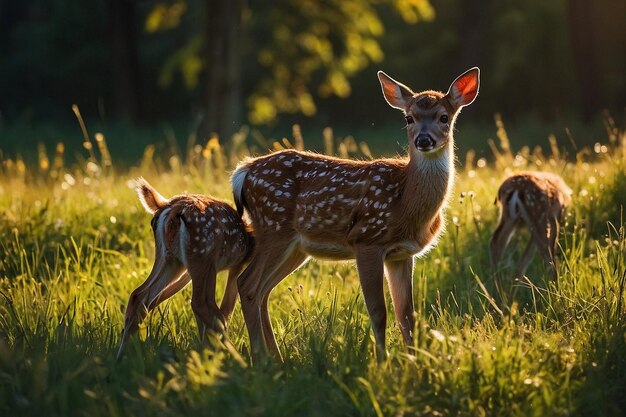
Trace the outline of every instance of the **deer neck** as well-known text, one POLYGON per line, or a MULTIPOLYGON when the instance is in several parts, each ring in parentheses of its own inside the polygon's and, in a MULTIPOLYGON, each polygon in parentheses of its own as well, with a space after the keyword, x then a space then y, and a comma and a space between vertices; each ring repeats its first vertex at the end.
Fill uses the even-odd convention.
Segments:
POLYGON ((403 215, 409 218, 415 218, 420 222, 429 222, 439 211, 446 202, 453 186, 454 174, 454 148, 453 143, 451 139, 448 144, 436 153, 426 154, 419 152, 412 152, 406 170, 406 180, 401 203, 403 215))

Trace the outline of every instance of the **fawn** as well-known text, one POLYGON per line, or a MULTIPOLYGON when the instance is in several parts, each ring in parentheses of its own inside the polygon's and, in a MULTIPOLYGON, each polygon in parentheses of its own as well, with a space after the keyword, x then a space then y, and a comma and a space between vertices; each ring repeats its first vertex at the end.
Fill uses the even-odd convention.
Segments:
POLYGON ((207 329, 223 334, 226 323, 234 308, 237 296, 236 278, 243 268, 253 248, 253 237, 237 212, 228 203, 203 195, 179 195, 166 200, 144 179, 140 177, 137 181, 136 191, 142 204, 148 213, 152 214, 151 225, 155 241, 155 261, 151 272, 145 282, 132 292, 126 309, 124 330, 118 354, 120 358, 130 336, 137 331, 139 325, 151 310, 183 288, 191 279, 193 292, 191 304, 198 326, 201 340, 203 340, 207 329), (220 308, 215 302, 216 273, 225 269, 230 272, 220 308))
POLYGON ((524 275, 536 248, 540 251, 544 259, 551 266, 555 278, 557 272, 556 261, 555 257, 560 224, 564 212, 570 203, 572 191, 558 175, 545 172, 525 172, 508 177, 500 186, 494 204, 500 205, 500 217, 498 225, 491 238, 490 245, 491 260, 494 266, 498 264, 503 252, 516 230, 525 226, 530 231, 530 239, 518 264, 518 275, 524 275))
POLYGON ((254 229, 257 246, 249 264, 237 281, 245 321, 249 333, 253 359, 269 350, 280 362, 282 358, 273 332, 268 309, 268 298, 272 288, 311 257, 339 260, 355 259, 364 298, 371 321, 380 359, 386 355, 385 346, 386 309, 383 291, 383 274, 385 269, 397 320, 405 342, 412 345, 414 322, 413 288, 412 277, 414 256, 424 254, 437 240, 443 229, 444 219, 442 213, 452 188, 454 176, 454 123, 461 108, 473 102, 479 90, 479 68, 472 68, 453 81, 447 94, 430 90, 417 93, 380 71, 378 75, 384 97, 390 106, 403 111, 407 123, 408 143, 408 158, 382 159, 370 161, 353 161, 292 150, 282 151, 241 162, 231 177, 235 201, 240 214, 246 209, 254 229))

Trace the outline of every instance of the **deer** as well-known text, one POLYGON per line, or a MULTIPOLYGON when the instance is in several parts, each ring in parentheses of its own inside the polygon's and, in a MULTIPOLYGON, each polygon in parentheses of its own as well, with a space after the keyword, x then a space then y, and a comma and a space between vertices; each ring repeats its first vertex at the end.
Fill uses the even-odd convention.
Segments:
POLYGON ((131 293, 126 310, 123 334, 118 353, 118 359, 122 356, 129 339, 137 330, 149 312, 181 290, 191 281, 192 285, 191 305, 199 330, 200 340, 205 340, 208 330, 225 336, 226 324, 234 309, 238 293, 235 279, 243 269, 252 251, 254 240, 251 231, 234 208, 226 202, 205 195, 193 194, 177 195, 167 200, 142 177, 136 181, 136 189, 140 202, 148 213, 152 215, 151 226, 155 243, 154 265, 147 279, 131 293), (228 279, 219 309, 215 301, 216 275, 221 270, 228 270, 228 279))
POLYGON ((475 67, 462 74, 452 82, 447 93, 429 90, 417 93, 379 70, 378 75, 384 97, 390 106, 403 112, 408 139, 408 156, 364 161, 344 159, 289 149, 241 161, 230 177, 238 213, 246 213, 255 231, 256 247, 248 265, 237 279, 242 310, 249 337, 253 362, 269 354, 281 363, 282 357, 273 330, 268 308, 269 294, 276 285, 312 257, 333 260, 355 260, 365 305, 371 321, 379 361, 388 356, 385 347, 386 309, 382 277, 386 275, 397 322, 404 341, 408 346, 412 346, 414 326, 413 279, 414 257, 426 254, 436 243, 444 228, 444 212, 454 183, 454 125, 460 110, 474 101, 479 91, 479 69, 475 67))
POLYGON ((560 176, 546 172, 524 172, 507 177, 500 186, 493 204, 500 206, 500 215, 498 224, 490 240, 490 253, 492 263, 495 269, 499 263, 503 253, 514 234, 523 227, 527 228, 530 234, 530 238, 516 268, 519 276, 524 276, 537 248, 552 271, 553 277, 557 277, 556 251, 560 225, 565 211, 571 202, 572 191, 560 176))

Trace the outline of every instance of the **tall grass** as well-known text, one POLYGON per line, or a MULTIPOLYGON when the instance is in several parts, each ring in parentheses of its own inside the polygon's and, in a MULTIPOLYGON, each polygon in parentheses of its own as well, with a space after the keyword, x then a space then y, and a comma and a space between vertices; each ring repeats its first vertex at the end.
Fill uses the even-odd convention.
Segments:
MULTIPOLYGON (((555 139, 548 139, 546 148, 512 150, 505 126, 499 121, 490 161, 471 153, 462 156, 445 235, 433 252, 417 261, 414 279, 417 316, 415 348, 406 350, 395 324, 388 323, 390 359, 380 365, 374 358, 374 344, 353 264, 312 262, 284 281, 272 295, 270 308, 285 363, 247 366, 248 338, 238 307, 228 329, 237 352, 204 350, 197 340, 188 288, 151 314, 121 361, 114 360, 128 294, 147 277, 154 251, 147 215, 141 211, 129 181, 140 174, 148 178, 165 196, 189 190, 229 199, 228 170, 249 151, 245 138, 269 149, 306 146, 298 128, 291 138, 269 144, 242 131, 223 147, 215 137, 202 142, 190 136, 187 148, 162 157, 149 145, 139 165, 124 170, 111 159, 105 135, 91 135, 85 130, 83 158, 68 166, 63 144, 50 151, 38 148, 37 165, 3 158, 0 174, 0 415, 202 415, 531 416, 573 415, 616 416, 626 413, 626 315, 624 288, 626 284, 626 243, 623 211, 626 195, 626 135, 607 120, 607 140, 566 159, 555 139), (525 278, 515 278, 512 266, 525 236, 516 237, 502 267, 491 269, 486 248, 498 214, 492 200, 500 181, 510 173, 526 169, 548 170, 561 174, 574 190, 574 202, 560 238, 559 282, 549 281, 546 267, 536 258, 525 278)), ((338 141, 329 129, 323 133, 326 152, 349 157, 371 158, 369 147, 349 137, 338 141)))

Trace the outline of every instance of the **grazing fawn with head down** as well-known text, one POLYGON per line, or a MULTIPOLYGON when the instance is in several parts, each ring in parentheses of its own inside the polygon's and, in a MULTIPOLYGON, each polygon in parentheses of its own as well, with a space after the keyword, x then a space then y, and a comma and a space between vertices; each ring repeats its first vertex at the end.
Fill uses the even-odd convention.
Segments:
POLYGON ((179 195, 166 200, 145 179, 141 178, 137 182, 136 190, 142 204, 148 213, 152 214, 151 226, 155 241, 155 258, 152 270, 145 282, 132 292, 126 309, 124 330, 118 354, 120 357, 130 336, 137 331, 139 325, 150 311, 180 290, 191 280, 193 291, 191 305, 196 319, 202 341, 208 329, 223 335, 226 323, 234 308, 237 295, 236 278, 243 268, 253 246, 253 239, 238 213, 228 203, 203 195, 179 195), (228 280, 220 308, 215 302, 216 272, 228 269, 228 280))
POLYGON ((557 240, 561 221, 565 210, 571 202, 572 191, 558 175, 544 172, 527 172, 511 176, 502 183, 496 196, 495 203, 500 205, 500 218, 496 229, 491 238, 490 249, 492 263, 497 266, 504 250, 508 244, 513 234, 521 227, 526 227, 530 233, 530 239, 518 264, 518 274, 524 275, 533 255, 535 249, 539 249, 544 259, 551 267, 555 278, 557 273, 556 260, 557 240))
POLYGON ((386 309, 383 291, 383 275, 385 270, 394 306, 396 318, 405 342, 411 345, 414 320, 412 272, 414 256, 424 254, 435 242, 442 231, 444 220, 442 215, 454 180, 454 123, 461 108, 473 102, 479 90, 479 69, 474 67, 457 78, 446 94, 434 91, 417 93, 382 72, 378 73, 384 97, 391 106, 402 111, 407 122, 408 144, 408 158, 384 159, 369 161, 354 161, 289 150, 274 153, 242 162, 234 172, 231 179, 236 203, 240 213, 246 208, 254 228, 257 245, 249 265, 238 280, 239 292, 253 356, 257 357, 268 349, 278 360, 282 360, 273 331, 268 310, 268 297, 273 288, 311 256, 326 259, 355 259, 366 306, 371 320, 380 358, 386 355, 385 346, 386 309))

